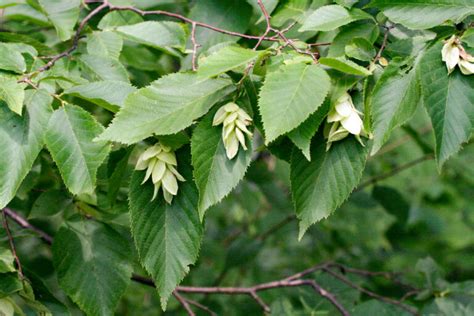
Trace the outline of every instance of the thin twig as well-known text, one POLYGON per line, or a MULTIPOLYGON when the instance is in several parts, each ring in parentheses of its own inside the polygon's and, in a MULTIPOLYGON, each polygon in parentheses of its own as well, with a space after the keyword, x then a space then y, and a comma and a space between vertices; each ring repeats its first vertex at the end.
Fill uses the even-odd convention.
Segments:
MULTIPOLYGON (((313 280, 304 279, 302 278, 316 271, 323 271, 332 275, 348 285, 355 288, 369 296, 400 307, 417 316, 417 311, 413 308, 399 301, 379 295, 363 288, 330 269, 332 267, 342 267, 348 272, 369 276, 389 276, 384 272, 374 272, 351 268, 349 268, 337 263, 327 262, 310 268, 280 280, 264 283, 249 287, 210 287, 180 286, 176 287, 174 294, 177 293, 180 298, 186 301, 187 306, 192 305, 198 306, 196 303, 182 297, 179 293, 217 294, 235 295, 240 294, 250 295, 266 311, 266 304, 258 297, 257 292, 278 288, 289 287, 295 287, 305 285, 309 285, 318 292, 321 296, 329 301, 339 310, 342 315, 350 315, 347 311, 337 300, 334 295, 322 287, 313 280)), ((35 231, 47 244, 51 245, 53 238, 46 233, 35 227, 26 220, 11 209, 5 208, 3 214, 8 216, 24 228, 35 231)), ((146 277, 134 274, 131 279, 136 282, 142 284, 152 287, 156 287, 152 279, 146 277)))
POLYGON ((416 309, 409 306, 399 301, 386 297, 382 296, 378 294, 368 290, 352 282, 348 279, 341 275, 333 271, 329 268, 323 268, 324 271, 336 278, 347 285, 367 295, 368 296, 381 301, 397 306, 414 315, 419 315, 416 309))
POLYGON ((195 306, 200 309, 206 312, 210 315, 213 316, 217 316, 217 313, 214 312, 206 306, 199 303, 199 302, 192 300, 188 298, 185 298, 183 297, 189 304, 195 306))
POLYGON ((197 70, 197 65, 196 61, 197 57, 197 51, 200 46, 197 42, 196 37, 196 24, 194 21, 192 24, 191 39, 193 47, 192 52, 192 70, 195 71, 197 70))
POLYGON ((271 18, 262 1, 263 0, 257 0, 259 6, 265 19, 266 23, 266 29, 265 31, 259 39, 257 43, 254 47, 253 50, 257 50, 257 49, 261 44, 267 36, 273 29, 272 28, 270 18, 271 20, 271 18))
POLYGON ((4 209, 3 211, 2 209, 2 220, 3 226, 6 232, 9 242, 10 249, 11 251, 17 266, 19 276, 20 276, 23 280, 24 276, 21 263, 17 254, 16 249, 12 235, 8 225, 7 216, 4 209))
POLYGON ((388 37, 390 32, 394 27, 393 25, 386 27, 382 44, 374 59, 375 62, 379 60, 382 56, 383 51, 384 51, 388 41, 388 37))
POLYGON ((375 176, 360 184, 355 191, 356 192, 360 191, 364 188, 371 185, 375 184, 380 181, 384 180, 400 173, 403 171, 408 169, 423 162, 434 159, 434 155, 432 154, 428 154, 421 157, 402 165, 398 166, 394 168, 390 171, 386 173, 375 176))
POLYGON ((187 300, 180 295, 178 291, 173 291, 173 294, 174 296, 187 312, 188 316, 195 316, 195 314, 191 308, 187 300))
POLYGON ((3 213, 12 219, 23 228, 26 229, 30 230, 34 232, 45 242, 51 246, 53 242, 53 238, 45 232, 38 228, 32 225, 23 217, 9 208, 3 208, 3 213))
POLYGON ((92 11, 82 20, 77 29, 74 36, 71 47, 59 54, 52 57, 45 65, 41 67, 37 70, 27 75, 23 78, 18 81, 23 82, 29 83, 25 80, 30 79, 36 75, 49 69, 54 66, 57 61, 64 57, 68 56, 77 49, 80 38, 80 34, 91 18, 92 18, 106 8, 110 6, 108 0, 104 0, 103 3, 92 11))

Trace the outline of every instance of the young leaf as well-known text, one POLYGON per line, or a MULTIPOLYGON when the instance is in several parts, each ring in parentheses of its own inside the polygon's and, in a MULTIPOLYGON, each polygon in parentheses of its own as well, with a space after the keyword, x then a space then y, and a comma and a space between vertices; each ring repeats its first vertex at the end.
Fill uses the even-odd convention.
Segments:
POLYGON ((100 135, 99 139, 131 144, 139 141, 155 134, 159 135, 174 134, 191 125, 193 121, 206 113, 211 107, 234 89, 229 79, 206 79, 193 74, 177 73, 162 78, 154 82, 149 86, 129 95, 124 106, 104 133, 100 135))
POLYGON ((371 155, 374 155, 390 137, 392 131, 397 127, 402 125, 412 117, 420 100, 420 92, 417 82, 416 69, 413 70, 406 74, 399 74, 398 69, 393 69, 389 65, 375 87, 371 99, 371 104, 373 124, 374 142, 371 151, 371 155))
POLYGON ((25 85, 17 83, 16 77, 12 77, 5 75, 0 75, 0 100, 3 100, 7 104, 11 111, 15 112, 19 115, 23 115, 22 114, 23 103, 25 98, 25 90, 24 92, 25 85))
POLYGON ((354 38, 345 48, 345 52, 348 57, 363 61, 367 61, 368 62, 372 60, 376 54, 375 49, 371 42, 364 38, 354 38))
POLYGON ((460 150, 463 143, 468 141, 471 134, 474 122, 474 81, 471 77, 463 75, 457 68, 452 74, 448 75, 446 66, 441 59, 441 55, 442 43, 438 43, 426 52, 420 64, 420 76, 423 99, 433 124, 436 142, 436 156, 439 169, 449 157, 460 150))
POLYGON ((314 112, 319 108, 325 99, 329 91, 330 83, 330 79, 326 72, 317 65, 297 64, 284 65, 277 71, 269 74, 266 78, 263 86, 260 92, 259 103, 259 107, 262 118, 267 144, 274 140, 279 136, 288 132, 299 126, 303 122, 314 112))
POLYGON ((361 66, 350 60, 348 60, 342 57, 333 58, 331 57, 323 57, 319 59, 320 64, 325 65, 342 72, 354 75, 367 76, 371 75, 371 72, 367 69, 361 66))
POLYGON ((62 41, 66 41, 72 36, 74 27, 77 21, 78 20, 81 2, 80 0, 38 0, 41 6, 45 12, 48 18, 53 24, 56 29, 58 36, 62 41))
POLYGON ((66 186, 72 194, 92 193, 95 187, 97 170, 107 156, 110 150, 110 145, 103 141, 94 142, 93 139, 99 135, 104 129, 88 112, 77 106, 66 104, 55 111, 49 121, 46 137, 46 144, 53 158, 57 165, 66 186))
POLYGON ((165 49, 170 47, 179 49, 184 52, 187 36, 187 35, 183 25, 175 22, 163 22, 147 21, 135 24, 120 26, 115 29, 116 32, 120 34, 126 39, 133 41, 159 49, 165 49))
POLYGON ((136 90, 136 88, 125 82, 121 81, 99 81, 76 86, 73 87, 64 91, 64 94, 67 94, 83 98, 113 112, 117 112, 123 105, 127 96, 136 90))
POLYGON ((31 169, 36 158, 44 144, 43 140, 48 122, 52 112, 50 106, 52 99, 44 90, 39 90, 34 92, 30 90, 27 94, 25 115, 21 117, 10 111, 4 103, 0 101, 0 209, 5 207, 15 195, 21 183, 31 169))
POLYGON ((123 43, 122 37, 114 32, 108 31, 104 31, 100 32, 94 32, 88 36, 87 45, 87 50, 90 55, 97 55, 118 59, 120 55, 122 49, 123 43))
POLYGON ((151 275, 161 298, 162 306, 164 310, 171 293, 189 271, 189 266, 196 262, 198 255, 203 232, 203 228, 200 222, 197 208, 198 202, 198 193, 192 178, 190 167, 182 161, 178 161, 179 172, 186 178, 186 182, 180 183, 178 195, 174 198, 172 204, 167 204, 161 196, 151 202, 153 191, 153 186, 150 181, 141 185, 145 172, 134 172, 130 185, 129 197, 132 235, 142 264, 151 275))
POLYGON ((327 5, 321 7, 316 10, 305 19, 302 26, 299 30, 300 32, 311 31, 331 31, 339 27, 350 23, 357 20, 374 19, 371 15, 359 9, 353 9, 349 10, 339 5, 327 5))
POLYGON ((463 0, 400 0, 396 1, 390 0, 373 0, 370 6, 380 9, 388 18, 394 22, 402 24, 413 29, 427 29, 441 24, 448 20, 452 20, 457 23, 469 15, 474 14, 474 2, 463 0))
POLYGON ((0 43, 0 69, 4 70, 11 71, 18 73, 22 73, 26 71, 26 64, 21 52, 17 50, 14 46, 10 44, 0 43))
POLYGON ((300 240, 308 228, 313 224, 327 217, 347 199, 360 180, 365 166, 368 150, 360 144, 352 136, 342 141, 334 143, 328 152, 326 149, 326 141, 321 136, 313 140, 310 163, 299 151, 294 151, 291 161, 291 188, 297 216, 300 221, 299 238, 300 240))
POLYGON ((88 315, 112 315, 122 295, 130 282, 132 271, 130 256, 131 252, 129 241, 113 228, 103 223, 75 216, 63 225, 56 234, 52 248, 54 265, 57 273, 60 286, 73 301, 88 315))
POLYGON ((226 151, 222 139, 222 126, 212 126, 213 118, 215 111, 211 111, 194 130, 191 142, 192 163, 194 168, 194 176, 199 192, 199 202, 198 207, 201 220, 204 218, 205 211, 210 207, 218 202, 233 190, 244 176, 247 169, 251 162, 252 150, 252 142, 248 140, 246 141, 248 149, 240 148, 237 156, 230 160, 226 157, 226 151))
POLYGON ((246 49, 239 46, 226 46, 213 54, 205 58, 203 63, 200 65, 198 73, 200 76, 209 77, 217 76, 218 75, 234 69, 240 67, 244 66, 255 60, 261 56, 264 51, 255 51, 250 49, 246 49))

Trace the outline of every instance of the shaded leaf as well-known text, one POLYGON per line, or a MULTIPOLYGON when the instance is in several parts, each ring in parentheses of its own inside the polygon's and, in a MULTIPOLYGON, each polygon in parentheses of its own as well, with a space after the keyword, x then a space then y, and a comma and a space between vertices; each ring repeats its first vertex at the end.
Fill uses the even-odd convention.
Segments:
POLYGON ((54 265, 57 273, 60 286, 77 305, 89 315, 113 315, 120 298, 126 289, 130 281, 132 270, 130 256, 131 251, 129 241, 118 232, 109 226, 98 221, 85 219, 75 216, 63 225, 55 236, 52 248, 54 265))

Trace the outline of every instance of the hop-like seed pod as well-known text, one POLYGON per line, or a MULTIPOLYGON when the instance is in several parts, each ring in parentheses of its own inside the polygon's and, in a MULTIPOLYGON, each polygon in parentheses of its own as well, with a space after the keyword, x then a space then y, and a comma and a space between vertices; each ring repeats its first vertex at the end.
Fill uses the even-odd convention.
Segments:
POLYGON ((461 44, 460 40, 454 35, 448 40, 446 40, 441 52, 442 56, 442 60, 445 62, 449 74, 455 69, 457 64, 464 75, 469 75, 474 74, 474 57, 467 53, 464 48, 461 44))
POLYGON ((237 154, 240 144, 244 150, 248 150, 245 141, 245 134, 252 137, 252 133, 246 128, 251 125, 252 119, 248 114, 235 103, 228 103, 220 108, 216 113, 213 120, 213 126, 223 124, 222 136, 228 159, 233 159, 237 154))
POLYGON ((151 177, 154 186, 153 201, 156 197, 159 189, 162 188, 165 201, 170 205, 173 199, 173 198, 178 192, 178 181, 184 182, 185 180, 179 173, 177 170, 177 162, 175 153, 168 147, 157 143, 147 149, 140 155, 135 167, 136 170, 146 170, 146 173, 142 185, 151 177))
POLYGON ((326 122, 325 135, 327 139, 327 145, 326 150, 330 149, 332 143, 343 139, 350 134, 354 135, 363 147, 364 145, 360 137, 361 136, 366 136, 367 134, 364 129, 363 122, 359 115, 364 115, 356 109, 353 103, 351 96, 347 93, 346 93, 338 99, 329 113, 326 122))

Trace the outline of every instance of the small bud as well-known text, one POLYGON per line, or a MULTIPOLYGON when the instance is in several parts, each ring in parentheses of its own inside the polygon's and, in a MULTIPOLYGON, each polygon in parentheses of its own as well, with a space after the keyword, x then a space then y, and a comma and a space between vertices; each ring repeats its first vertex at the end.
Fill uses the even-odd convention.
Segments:
POLYGON ((138 170, 146 170, 145 176, 142 185, 151 178, 154 185, 154 191, 152 199, 153 201, 156 197, 159 189, 162 188, 164 198, 167 203, 171 204, 173 198, 178 192, 178 181, 184 182, 185 180, 178 172, 176 168, 177 166, 176 154, 169 148, 158 143, 145 150, 139 157, 135 169, 138 170))
POLYGON ((378 61, 380 65, 384 67, 388 66, 389 63, 387 59, 383 57, 380 57, 378 61))
POLYGON ((245 141, 245 134, 252 137, 252 133, 246 128, 251 125, 252 119, 250 116, 235 103, 228 103, 220 108, 216 113, 213 120, 213 126, 223 124, 222 137, 228 159, 232 159, 238 154, 239 144, 244 150, 248 150, 245 141))

